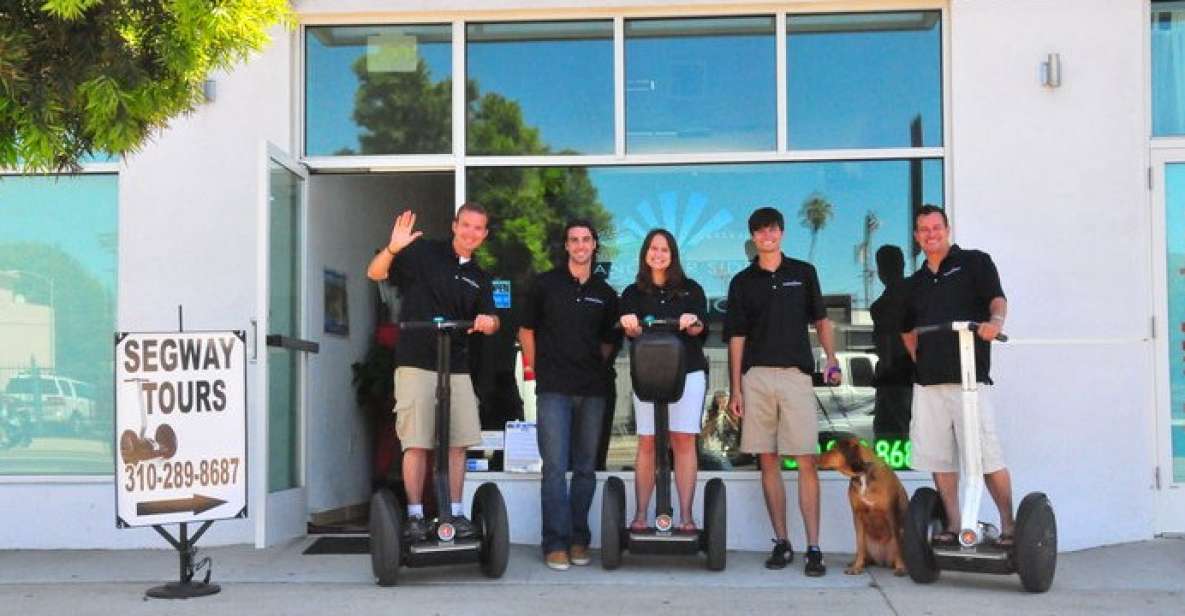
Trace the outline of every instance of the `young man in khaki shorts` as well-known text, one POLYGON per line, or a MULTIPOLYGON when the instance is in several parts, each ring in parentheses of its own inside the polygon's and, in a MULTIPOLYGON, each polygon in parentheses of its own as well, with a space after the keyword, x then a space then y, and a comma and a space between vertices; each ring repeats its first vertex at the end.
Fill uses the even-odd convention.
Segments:
POLYGON ((775 535, 773 551, 765 567, 781 570, 794 559, 787 532, 785 493, 781 472, 781 457, 792 455, 798 464, 798 495, 808 546, 804 572, 810 576, 821 576, 827 571, 818 544, 819 520, 819 485, 815 461, 818 434, 816 404, 811 375, 815 365, 807 326, 814 324, 827 359, 825 369, 829 379, 838 380, 839 374, 833 346, 832 325, 828 321, 815 268, 811 264, 786 257, 780 250, 785 221, 778 210, 766 207, 755 210, 749 220, 749 229, 757 251, 757 259, 730 281, 724 339, 728 343, 731 392, 730 411, 742 421, 741 451, 758 455, 766 504, 775 535))
POLYGON ((999 511, 1001 526, 1000 545, 1011 546, 1014 526, 1010 474, 1005 466, 990 403, 990 342, 1002 329, 1007 311, 1007 304, 996 267, 988 254, 951 245, 948 221, 942 209, 928 205, 920 208, 915 217, 914 237, 926 256, 926 263, 907 280, 907 301, 902 327, 904 344, 915 360, 917 381, 914 387, 913 412, 910 428, 912 467, 931 472, 947 515, 947 528, 932 539, 935 544, 957 546, 957 533, 961 526, 958 489, 959 457, 957 442, 962 440, 961 370, 956 332, 937 333, 918 338, 914 327, 953 321, 980 321, 975 348, 979 403, 982 466, 986 485, 999 511))
MULTIPOLYGON (((480 204, 466 203, 459 208, 452 226, 452 241, 417 240, 423 233, 414 230, 415 214, 405 210, 396 220, 387 246, 374 257, 366 273, 372 281, 389 280, 401 289, 400 321, 429 321, 439 316, 451 320, 474 320, 471 332, 493 335, 500 325, 495 313, 490 276, 473 262, 473 254, 488 235, 488 216, 480 204)), ((428 530, 423 518, 422 494, 429 453, 435 446, 436 332, 429 330, 404 330, 396 347, 395 396, 396 430, 403 448, 402 474, 408 499, 408 522, 404 533, 413 542, 425 540, 428 530)), ((468 372, 467 337, 453 336, 450 351, 451 405, 449 451, 450 504, 438 503, 442 520, 450 510, 457 538, 473 537, 477 531, 465 516, 462 501, 466 448, 481 441, 477 399, 468 372)))

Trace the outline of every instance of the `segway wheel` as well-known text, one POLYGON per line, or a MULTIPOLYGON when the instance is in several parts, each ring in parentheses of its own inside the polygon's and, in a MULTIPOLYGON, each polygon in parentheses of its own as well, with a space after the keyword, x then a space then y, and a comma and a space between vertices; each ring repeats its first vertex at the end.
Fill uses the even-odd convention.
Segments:
POLYGON ((396 498, 390 489, 382 488, 371 497, 369 526, 370 538, 370 549, 373 573, 379 586, 394 586, 397 582, 399 569, 402 563, 402 517, 396 498))
POLYGON ((134 464, 140 461, 141 457, 139 453, 139 439, 137 435, 134 431, 129 429, 122 432, 120 437, 119 446, 121 458, 125 464, 134 464))
POLYGON ((726 567, 727 535, 727 502, 725 486, 721 478, 713 478, 706 483, 705 492, 704 534, 705 538, 708 570, 721 571, 726 567))
POLYGON ((476 492, 471 510, 471 518, 481 531, 481 542, 479 559, 482 571, 488 578, 500 578, 506 570, 509 556, 509 535, 508 518, 503 497, 495 484, 487 482, 481 485, 476 492))
POLYGON ((160 424, 155 431, 155 441, 158 445, 160 449, 160 458, 169 459, 176 453, 178 444, 176 434, 172 427, 167 424, 160 424))
POLYGON ((916 490, 910 501, 905 522, 902 556, 911 579, 915 582, 924 584, 931 583, 938 579, 940 572, 930 542, 931 531, 945 528, 945 515, 939 495, 933 488, 923 487, 916 490))
POLYGON ((1035 492, 1025 496, 1018 509, 1014 539, 1014 561, 1024 589, 1029 592, 1038 593, 1045 592, 1050 588, 1055 574, 1057 557, 1057 532, 1055 515, 1051 504, 1045 493, 1035 492))
POLYGON ((601 530, 601 559, 602 567, 607 570, 613 570, 619 567, 622 559, 623 543, 623 530, 625 526, 625 489, 623 481, 617 477, 610 477, 606 480, 602 495, 601 530))

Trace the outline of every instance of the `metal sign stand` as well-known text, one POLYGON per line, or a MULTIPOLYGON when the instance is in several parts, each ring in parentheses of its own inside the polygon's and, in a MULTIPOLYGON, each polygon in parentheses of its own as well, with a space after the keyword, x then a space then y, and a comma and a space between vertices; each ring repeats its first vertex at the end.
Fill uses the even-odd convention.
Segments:
MULTIPOLYGON (((153 598, 172 599, 185 599, 212 595, 220 592, 220 585, 210 583, 212 571, 212 560, 208 556, 194 563, 197 552, 196 543, 212 524, 214 520, 206 520, 190 539, 188 532, 188 522, 180 522, 180 540, 176 539, 161 525, 153 525, 152 528, 157 532, 178 551, 180 560, 180 580, 151 588, 146 591, 146 595, 153 598), (199 569, 205 569, 205 576, 203 581, 193 581, 195 574, 199 569)), ((182 306, 178 305, 179 334, 184 332, 182 306)))

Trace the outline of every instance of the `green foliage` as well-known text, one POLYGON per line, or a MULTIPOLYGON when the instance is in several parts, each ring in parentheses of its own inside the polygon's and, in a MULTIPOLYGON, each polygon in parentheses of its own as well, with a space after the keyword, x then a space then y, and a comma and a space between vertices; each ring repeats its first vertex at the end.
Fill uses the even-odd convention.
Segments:
POLYGON ((192 110, 200 102, 202 82, 211 71, 231 68, 268 44, 270 27, 293 23, 288 0, 8 0, 0 3, 0 167, 32 172, 75 171, 81 159, 106 153, 120 155, 136 151, 154 132, 165 127, 172 118, 192 110))

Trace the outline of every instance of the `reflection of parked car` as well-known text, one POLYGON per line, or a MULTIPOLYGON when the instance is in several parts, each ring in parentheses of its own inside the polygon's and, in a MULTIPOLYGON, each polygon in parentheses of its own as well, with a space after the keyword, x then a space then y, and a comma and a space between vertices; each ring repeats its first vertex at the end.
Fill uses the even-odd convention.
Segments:
POLYGON ((46 373, 36 376, 27 373, 18 375, 9 380, 5 389, 5 395, 11 410, 28 413, 35 424, 52 424, 62 428, 73 434, 80 434, 86 426, 95 420, 95 390, 93 385, 72 379, 46 373))
POLYGON ((821 371, 826 361, 822 356, 816 359, 817 372, 813 375, 816 395, 819 401, 819 423, 821 438, 823 433, 846 432, 853 433, 871 442, 874 437, 873 425, 875 404, 875 389, 873 381, 877 357, 874 353, 847 351, 836 352, 841 372, 841 381, 837 386, 826 385, 821 371))

